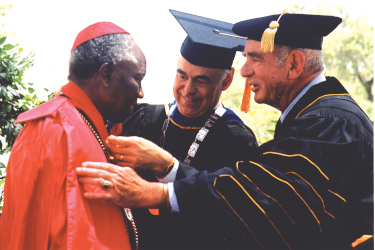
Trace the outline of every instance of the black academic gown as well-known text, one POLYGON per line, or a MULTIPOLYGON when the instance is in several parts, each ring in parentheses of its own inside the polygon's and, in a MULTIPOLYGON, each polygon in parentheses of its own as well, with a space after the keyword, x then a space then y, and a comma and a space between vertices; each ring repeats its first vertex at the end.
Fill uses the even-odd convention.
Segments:
POLYGON ((283 123, 277 125, 274 139, 262 145, 250 156, 251 160, 237 163, 235 168, 223 168, 214 173, 202 172, 195 176, 176 181, 174 185, 181 214, 204 230, 211 232, 210 239, 202 239, 201 249, 342 249, 349 248, 351 242, 365 234, 373 234, 373 124, 343 87, 335 78, 327 77, 326 81, 311 87, 308 91, 297 103, 286 117, 283 123))
MULTIPOLYGON (((186 165, 182 165, 177 172, 177 178, 181 178, 193 175, 204 170, 213 172, 225 166, 234 166, 236 161, 243 160, 248 160, 249 153, 258 147, 258 145, 254 134, 247 126, 243 124, 237 116, 229 110, 223 117, 218 120, 208 133, 205 139, 201 142, 198 150, 190 165, 194 165, 194 168, 186 165)), ((157 216, 153 215, 146 209, 133 209, 133 213, 139 234, 139 244, 140 250, 147 249, 196 249, 201 244, 195 239, 211 232, 201 231, 196 225, 179 214, 169 214, 161 211, 161 215, 157 216)), ((122 124, 123 128, 122 136, 139 136, 147 139, 159 145, 162 132, 162 127, 167 116, 165 112, 164 105, 155 105, 141 104, 135 108, 134 114, 122 124)), ((164 149, 171 153, 175 158, 182 162, 186 157, 190 146, 194 140, 198 131, 204 124, 213 111, 193 120, 187 119, 186 124, 184 119, 180 120, 170 120, 165 138, 164 149)), ((141 172, 140 175, 144 178, 151 181, 157 181, 151 172, 141 172)))

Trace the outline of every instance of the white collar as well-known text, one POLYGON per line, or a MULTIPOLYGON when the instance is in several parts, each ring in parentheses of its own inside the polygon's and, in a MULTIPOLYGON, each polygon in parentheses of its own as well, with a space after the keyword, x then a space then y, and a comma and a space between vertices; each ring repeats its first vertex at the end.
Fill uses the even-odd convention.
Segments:
POLYGON ((313 86, 324 81, 326 81, 326 79, 323 73, 321 73, 315 78, 307 85, 304 88, 291 103, 287 108, 282 114, 280 117, 280 122, 282 123, 285 118, 290 111, 294 106, 309 89, 313 86))

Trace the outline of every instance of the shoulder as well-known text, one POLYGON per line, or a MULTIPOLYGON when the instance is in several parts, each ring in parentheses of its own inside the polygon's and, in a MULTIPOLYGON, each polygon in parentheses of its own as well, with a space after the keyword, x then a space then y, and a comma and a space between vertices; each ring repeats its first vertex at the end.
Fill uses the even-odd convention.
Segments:
POLYGON ((226 112, 224 114, 222 118, 220 118, 219 123, 222 126, 228 128, 228 129, 232 135, 239 137, 245 137, 249 138, 252 137, 256 138, 252 130, 247 126, 244 123, 238 115, 232 110, 226 107, 225 108, 226 112))
POLYGON ((167 116, 165 110, 165 105, 138 104, 134 109, 134 113, 127 120, 122 123, 123 131, 122 135, 134 135, 141 136, 145 133, 145 129, 150 127, 161 126, 167 116))
POLYGON ((56 116, 56 113, 59 108, 69 103, 66 97, 57 97, 53 99, 38 106, 37 107, 22 113, 19 115, 15 123, 23 123, 34 120, 42 118, 49 116, 56 116))
POLYGON ((165 105, 159 104, 161 105, 143 104, 139 104, 134 108, 133 113, 124 123, 124 124, 129 123, 131 123, 140 118, 146 119, 151 121, 151 120, 160 116, 166 116, 165 111, 165 105))
POLYGON ((348 95, 338 95, 334 96, 324 96, 313 103, 302 112, 301 111, 300 117, 309 117, 314 116, 326 118, 334 118, 348 122, 360 126, 362 126, 368 130, 372 131, 373 124, 372 123, 365 113, 353 99, 348 95))
POLYGON ((231 141, 238 143, 243 143, 253 145, 258 145, 257 142, 255 135, 251 129, 243 123, 235 121, 223 121, 225 122, 218 123, 218 126, 216 131, 222 135, 219 137, 225 137, 228 139, 228 143, 231 141))

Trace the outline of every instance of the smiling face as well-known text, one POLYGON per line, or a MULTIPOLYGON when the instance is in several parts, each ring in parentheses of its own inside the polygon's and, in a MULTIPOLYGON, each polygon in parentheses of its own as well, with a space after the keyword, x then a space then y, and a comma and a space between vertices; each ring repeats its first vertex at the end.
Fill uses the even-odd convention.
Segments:
POLYGON ((280 104, 293 86, 287 85, 288 72, 286 64, 277 68, 275 65, 275 51, 271 53, 265 53, 260 50, 260 41, 248 40, 244 52, 247 59, 241 70, 241 75, 244 77, 248 77, 249 83, 252 87, 251 90, 255 93, 254 100, 258 103, 264 103, 281 110, 280 104))
POLYGON ((222 81, 222 71, 217 69, 207 68, 194 65, 189 62, 181 56, 178 59, 176 78, 173 87, 174 96, 178 105, 178 109, 183 116, 190 117, 197 117, 202 115, 216 106, 220 99, 221 93, 229 87, 231 83, 231 77, 228 77, 222 81))
POLYGON ((108 99, 108 104, 109 104, 107 109, 108 115, 107 119, 108 119, 114 122, 122 122, 133 113, 133 108, 137 103, 137 98, 143 98, 144 94, 142 89, 141 82, 144 77, 146 73, 146 60, 142 52, 139 47, 135 45, 134 50, 134 54, 137 61, 124 61, 118 62, 112 66, 113 68, 110 81, 109 82, 111 86, 111 92, 108 99))

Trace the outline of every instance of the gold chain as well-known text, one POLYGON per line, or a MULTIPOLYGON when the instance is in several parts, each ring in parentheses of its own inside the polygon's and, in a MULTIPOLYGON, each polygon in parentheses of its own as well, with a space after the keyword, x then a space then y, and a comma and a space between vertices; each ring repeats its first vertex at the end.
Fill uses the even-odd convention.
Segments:
MULTIPOLYGON (((96 138, 100 145, 105 155, 108 162, 110 162, 109 157, 109 155, 106 149, 102 140, 97 132, 90 122, 85 116, 82 111, 77 109, 85 123, 86 123, 96 138)), ((128 230, 130 230, 128 224, 129 221, 134 233, 135 243, 135 249, 138 250, 138 243, 139 245, 138 237, 138 233, 137 228, 135 224, 134 219, 131 214, 131 213, 130 209, 126 208, 122 210, 125 212, 127 221, 125 219, 125 223, 126 225, 128 230), (131 216, 129 216, 129 212, 130 214, 131 216)), ((130 236, 129 233, 128 231, 128 236, 130 236)))
POLYGON ((89 120, 87 119, 86 118, 81 110, 78 110, 82 118, 91 130, 94 135, 99 143, 105 155, 108 162, 110 161, 109 158, 108 152, 107 151, 102 140, 98 134, 95 129, 91 124, 89 120))

